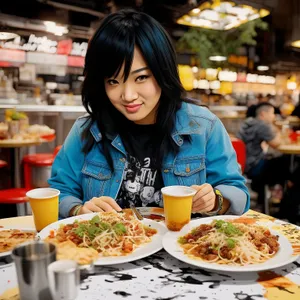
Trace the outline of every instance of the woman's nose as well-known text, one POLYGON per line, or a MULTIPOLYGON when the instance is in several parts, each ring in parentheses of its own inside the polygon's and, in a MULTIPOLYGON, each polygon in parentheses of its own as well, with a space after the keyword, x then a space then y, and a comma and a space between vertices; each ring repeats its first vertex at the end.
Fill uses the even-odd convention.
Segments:
POLYGON ((129 102, 131 102, 137 99, 138 98, 138 94, 136 90, 132 84, 125 84, 124 87, 122 94, 122 100, 129 102))

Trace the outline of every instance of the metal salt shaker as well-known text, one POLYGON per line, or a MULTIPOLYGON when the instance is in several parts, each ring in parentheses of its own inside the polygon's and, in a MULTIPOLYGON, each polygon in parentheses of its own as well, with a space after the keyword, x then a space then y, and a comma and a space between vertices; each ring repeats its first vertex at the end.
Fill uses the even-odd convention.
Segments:
POLYGON ((60 260, 50 264, 48 267, 48 272, 49 284, 52 295, 55 300, 73 300, 77 297, 79 289, 80 283, 80 273, 79 268, 77 262, 70 260, 60 260))

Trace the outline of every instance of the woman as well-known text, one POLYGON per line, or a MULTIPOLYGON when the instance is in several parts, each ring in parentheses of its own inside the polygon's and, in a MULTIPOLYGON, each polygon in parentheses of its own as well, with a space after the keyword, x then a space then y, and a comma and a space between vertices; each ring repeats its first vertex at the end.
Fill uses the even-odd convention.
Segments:
POLYGON ((60 190, 60 217, 66 217, 89 212, 119 210, 133 203, 137 206, 154 206, 163 205, 160 190, 163 186, 176 185, 193 186, 197 191, 193 201, 193 211, 210 214, 225 213, 241 214, 249 208, 249 196, 236 161, 236 156, 227 133, 219 120, 205 108, 189 104, 182 99, 183 90, 178 75, 175 53, 168 35, 160 25, 148 15, 130 10, 123 10, 108 16, 103 22, 90 42, 85 61, 85 78, 82 91, 83 104, 88 112, 88 116, 80 118, 76 121, 53 165, 50 185, 60 190))

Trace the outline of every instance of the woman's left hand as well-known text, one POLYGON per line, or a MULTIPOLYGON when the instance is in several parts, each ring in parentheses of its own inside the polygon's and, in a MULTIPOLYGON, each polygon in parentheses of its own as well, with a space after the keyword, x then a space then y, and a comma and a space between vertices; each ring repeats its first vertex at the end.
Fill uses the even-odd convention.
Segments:
POLYGON ((200 185, 196 185, 190 186, 194 189, 198 191, 197 192, 194 196, 193 198, 192 211, 201 213, 202 212, 209 212, 213 210, 215 206, 216 202, 216 196, 213 188, 210 184, 206 183, 205 184, 198 186, 200 185))

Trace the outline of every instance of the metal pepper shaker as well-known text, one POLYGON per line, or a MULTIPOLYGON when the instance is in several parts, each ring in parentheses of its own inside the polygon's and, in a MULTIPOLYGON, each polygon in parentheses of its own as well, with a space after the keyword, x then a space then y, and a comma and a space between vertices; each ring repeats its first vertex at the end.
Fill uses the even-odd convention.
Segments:
POLYGON ((50 264, 48 267, 48 273, 49 285, 52 295, 55 300, 72 300, 76 299, 79 290, 80 282, 80 273, 79 268, 77 262, 70 260, 60 260, 50 264))

